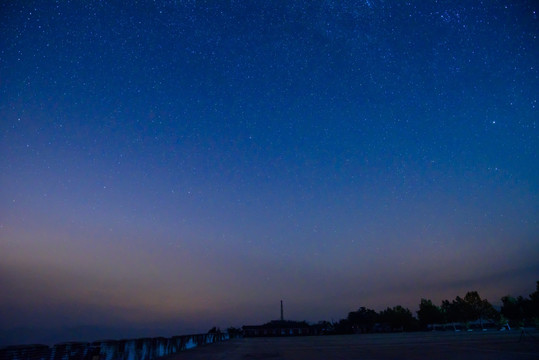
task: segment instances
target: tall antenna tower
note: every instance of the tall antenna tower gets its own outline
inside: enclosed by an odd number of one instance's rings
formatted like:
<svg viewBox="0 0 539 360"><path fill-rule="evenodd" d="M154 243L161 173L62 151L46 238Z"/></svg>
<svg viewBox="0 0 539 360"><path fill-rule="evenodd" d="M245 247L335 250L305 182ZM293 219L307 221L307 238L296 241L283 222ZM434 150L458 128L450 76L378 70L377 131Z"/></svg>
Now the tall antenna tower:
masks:
<svg viewBox="0 0 539 360"><path fill-rule="evenodd" d="M280 320L283 321L284 321L284 317L283 306L283 302L281 299L280 303L281 307L281 313Z"/></svg>

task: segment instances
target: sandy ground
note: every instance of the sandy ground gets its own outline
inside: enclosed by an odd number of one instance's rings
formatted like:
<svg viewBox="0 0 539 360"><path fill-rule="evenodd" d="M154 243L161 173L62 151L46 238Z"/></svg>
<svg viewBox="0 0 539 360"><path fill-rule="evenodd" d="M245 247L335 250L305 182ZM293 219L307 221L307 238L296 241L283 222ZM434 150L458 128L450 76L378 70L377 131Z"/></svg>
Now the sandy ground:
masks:
<svg viewBox="0 0 539 360"><path fill-rule="evenodd" d="M193 349L165 357L166 360L223 359L314 359L360 359L365 360L384 359L461 359L465 360L498 359L539 359L539 333L533 332L521 339L521 331L516 330L509 332L442 332L356 335L277 338L255 338L237 339Z"/></svg>

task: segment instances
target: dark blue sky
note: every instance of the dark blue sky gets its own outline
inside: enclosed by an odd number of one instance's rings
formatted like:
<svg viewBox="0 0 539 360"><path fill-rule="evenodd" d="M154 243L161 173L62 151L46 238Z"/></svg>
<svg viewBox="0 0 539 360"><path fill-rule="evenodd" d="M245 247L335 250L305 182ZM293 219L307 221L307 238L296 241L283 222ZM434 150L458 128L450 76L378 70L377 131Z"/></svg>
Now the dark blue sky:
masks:
<svg viewBox="0 0 539 360"><path fill-rule="evenodd" d="M474 289L495 304L505 294L524 295L533 292L539 269L539 251L538 6L534 1L191 1L46 1L2 2L0 9L0 235L1 331L19 328L20 338L31 337L25 328L44 329L67 341L65 328L84 326L111 337L132 336L126 329L138 329L137 336L169 335L266 321L279 316L279 300L283 298L288 318L312 321L338 319L361 306L379 309L400 304L415 310L422 296L438 302Z"/></svg>

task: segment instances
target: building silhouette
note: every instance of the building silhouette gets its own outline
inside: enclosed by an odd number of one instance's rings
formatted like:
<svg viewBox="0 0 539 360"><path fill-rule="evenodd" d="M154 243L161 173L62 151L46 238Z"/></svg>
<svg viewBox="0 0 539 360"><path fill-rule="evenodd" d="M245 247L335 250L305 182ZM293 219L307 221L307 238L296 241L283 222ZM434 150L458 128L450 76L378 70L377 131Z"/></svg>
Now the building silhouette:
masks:
<svg viewBox="0 0 539 360"><path fill-rule="evenodd" d="M322 327L317 325L310 325L304 321L298 321L284 320L284 316L283 301L281 300L280 320L273 320L262 325L246 325L242 326L244 337L269 337L292 336L299 336L320 335L322 332Z"/></svg>

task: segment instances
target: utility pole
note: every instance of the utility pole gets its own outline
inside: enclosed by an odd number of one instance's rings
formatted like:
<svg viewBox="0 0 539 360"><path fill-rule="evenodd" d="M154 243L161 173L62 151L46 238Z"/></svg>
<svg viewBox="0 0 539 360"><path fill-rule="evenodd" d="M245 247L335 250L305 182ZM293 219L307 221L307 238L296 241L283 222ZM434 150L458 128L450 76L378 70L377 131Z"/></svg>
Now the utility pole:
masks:
<svg viewBox="0 0 539 360"><path fill-rule="evenodd" d="M281 299L281 315L280 320L283 321L284 321L283 305L283 301Z"/></svg>

